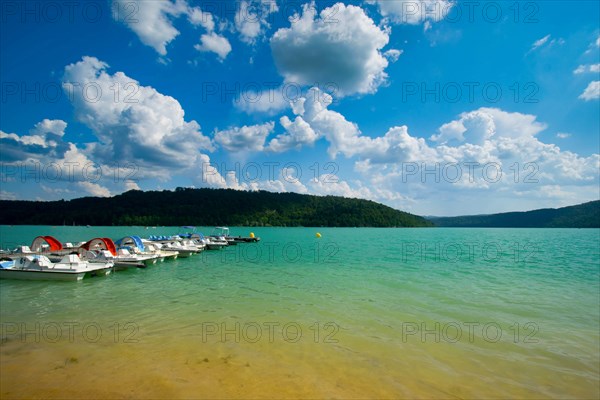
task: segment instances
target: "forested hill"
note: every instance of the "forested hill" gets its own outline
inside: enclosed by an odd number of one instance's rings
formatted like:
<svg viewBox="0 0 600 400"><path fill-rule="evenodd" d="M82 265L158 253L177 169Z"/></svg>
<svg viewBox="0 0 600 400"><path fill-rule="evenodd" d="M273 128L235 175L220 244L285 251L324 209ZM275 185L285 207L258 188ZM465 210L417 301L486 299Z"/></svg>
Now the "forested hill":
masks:
<svg viewBox="0 0 600 400"><path fill-rule="evenodd" d="M600 228L600 201L594 201L586 203L555 209L541 209L525 212L514 212L486 215L482 215L451 217L432 217L428 218L437 226L446 227L523 227L558 228Z"/></svg>
<svg viewBox="0 0 600 400"><path fill-rule="evenodd" d="M252 192L223 189L195 189L179 188L174 191L153 191L145 192L133 190L110 198L87 197L65 201L0 201L0 224L17 225L87 225L108 226L112 225L165 226L197 225L204 226L231 225L236 226L317 226L340 227L421 227L434 225L424 218L400 211L371 201L330 196L322 197L292 193Z"/></svg>

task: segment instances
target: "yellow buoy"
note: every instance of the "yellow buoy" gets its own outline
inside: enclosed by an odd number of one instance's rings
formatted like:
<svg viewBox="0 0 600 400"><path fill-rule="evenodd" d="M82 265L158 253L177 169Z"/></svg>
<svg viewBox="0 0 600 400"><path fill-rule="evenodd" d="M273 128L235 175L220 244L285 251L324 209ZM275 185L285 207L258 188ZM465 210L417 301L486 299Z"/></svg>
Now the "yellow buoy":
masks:
<svg viewBox="0 0 600 400"><path fill-rule="evenodd" d="M322 235L321 234L317 232L315 236L318 238L321 238Z"/></svg>
<svg viewBox="0 0 600 400"><path fill-rule="evenodd" d="M250 232L250 238L255 238L255 234L252 232Z"/></svg>

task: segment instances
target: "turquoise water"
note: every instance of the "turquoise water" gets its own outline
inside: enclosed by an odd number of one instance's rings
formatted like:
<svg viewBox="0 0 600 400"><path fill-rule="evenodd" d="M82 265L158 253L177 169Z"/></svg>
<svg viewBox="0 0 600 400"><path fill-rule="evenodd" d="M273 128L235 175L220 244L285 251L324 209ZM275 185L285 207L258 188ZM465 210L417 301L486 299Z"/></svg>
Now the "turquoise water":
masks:
<svg viewBox="0 0 600 400"><path fill-rule="evenodd" d="M4 398L37 397L76 398L90 392L108 398L517 398L598 398L600 394L600 231L567 229L434 229L232 228L232 234L248 235L252 231L263 240L257 244L244 244L138 270L117 272L106 278L87 278L79 283L0 281L0 317L2 340L0 347L0 395ZM0 248L30 243L36 235L51 235L63 242L106 236L117 239L125 235L174 234L178 228L108 227L0 227Z"/></svg>

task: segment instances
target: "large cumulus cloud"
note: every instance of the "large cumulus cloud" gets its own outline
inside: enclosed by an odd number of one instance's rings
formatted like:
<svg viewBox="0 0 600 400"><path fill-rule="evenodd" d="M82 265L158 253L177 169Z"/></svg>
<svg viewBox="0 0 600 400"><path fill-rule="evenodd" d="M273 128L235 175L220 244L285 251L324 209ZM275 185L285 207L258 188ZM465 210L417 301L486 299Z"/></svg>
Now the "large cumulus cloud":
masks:
<svg viewBox="0 0 600 400"><path fill-rule="evenodd" d="M92 129L99 141L90 145L91 151L97 159L105 163L117 160L133 162L142 167L185 168L195 163L197 158L202 150L213 150L211 140L202 134L199 124L195 121L185 121L184 111L179 102L171 96L163 95L151 87L143 85L121 72L111 74L107 72L108 65L94 57L84 57L81 61L65 67L63 87L72 100L78 118Z"/></svg>
<svg viewBox="0 0 600 400"><path fill-rule="evenodd" d="M381 51L389 42L389 33L379 27L367 16L362 8L338 3L331 7L324 9L317 17L314 4L304 4L302 15L287 28L279 29L271 38L271 47L276 66L287 82L291 82L301 85L324 85L333 84L337 96L372 93L388 78L385 69L388 65L388 61Z"/></svg>

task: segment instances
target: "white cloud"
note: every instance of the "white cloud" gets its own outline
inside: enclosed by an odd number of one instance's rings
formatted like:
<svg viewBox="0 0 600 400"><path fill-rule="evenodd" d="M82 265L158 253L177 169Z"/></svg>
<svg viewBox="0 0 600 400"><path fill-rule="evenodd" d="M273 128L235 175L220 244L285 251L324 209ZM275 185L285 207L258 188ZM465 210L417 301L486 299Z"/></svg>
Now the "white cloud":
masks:
<svg viewBox="0 0 600 400"><path fill-rule="evenodd" d="M363 146L361 150L358 154L362 157L379 163L400 162L409 162L421 159L430 159L435 157L435 151L429 147L423 138L414 137L409 134L407 126L396 126L389 129L383 137L378 137L374 138L366 137L361 138Z"/></svg>
<svg viewBox="0 0 600 400"><path fill-rule="evenodd" d="M598 64L581 65L577 66L579 67L572 72L575 74L580 74L588 72L595 73L596 73L600 72L600 63L596 63Z"/></svg>
<svg viewBox="0 0 600 400"><path fill-rule="evenodd" d="M257 125L237 127L221 131L216 131L214 141L230 152L263 151L266 138L274 129L274 122L268 122L268 123Z"/></svg>
<svg viewBox="0 0 600 400"><path fill-rule="evenodd" d="M322 196L340 196L349 198L376 199L386 201L407 201L407 199L399 193L383 189L365 187L359 182L350 183L341 179L336 174L324 174L309 180L305 185L298 178L298 172L293 168L282 168L277 176L269 180L245 182L240 182L237 178L234 171L230 171L223 180L221 187L239 190L249 190L253 191L262 190L273 192L288 192L301 193Z"/></svg>
<svg viewBox="0 0 600 400"><path fill-rule="evenodd" d="M290 100L287 95L285 85L277 88L269 88L259 92L251 90L248 90L244 92L233 102L235 107L249 114L260 113L275 114L289 107L290 105Z"/></svg>
<svg viewBox="0 0 600 400"><path fill-rule="evenodd" d="M329 142L328 153L332 159L339 154L355 159L355 170L362 178L360 183L351 185L347 182L329 182L325 185L317 181L305 184L310 193L339 195L366 198L382 202L401 209L410 209L414 212L446 214L459 213L490 212L489 205L499 201L497 210L508 211L511 204L534 208L542 203L554 206L557 202L594 199L594 188L597 197L598 171L600 164L600 155L595 154L585 158L568 151L562 151L558 146L541 142L536 136L548 127L534 115L484 107L460 114L457 119L443 124L431 138L433 145L429 145L425 139L410 135L407 125L391 127L383 136L372 137L363 135L357 125L338 112L329 110L332 98L313 87L308 96L293 104L293 112L317 134ZM476 207L468 201L474 196L482 200ZM446 207L440 202L442 198L452 199L452 205ZM461 173L456 180L452 178L457 166ZM555 187L563 188L559 194ZM499 170L498 181L494 176Z"/></svg>
<svg viewBox="0 0 600 400"><path fill-rule="evenodd" d="M413 152L425 155L431 152L424 140L413 138L408 134L407 127L393 127L382 137L373 138L362 135L359 128L356 124L349 121L340 113L327 109L332 102L331 96L313 87L306 98L296 104L294 110L296 114L302 116L303 120L307 122L317 135L326 138L330 145L328 151L330 157L335 158L337 154L342 154L346 157L360 156L366 158L372 158L382 162L386 160L393 160L400 161L412 159Z"/></svg>
<svg viewBox="0 0 600 400"><path fill-rule="evenodd" d="M54 197L61 197L64 195L71 196L79 193L63 187L53 187L42 184L41 183L40 187L44 193L51 195L54 195Z"/></svg>
<svg viewBox="0 0 600 400"><path fill-rule="evenodd" d="M397 61L403 52L402 50L392 49L390 49L383 53L383 56L387 58L392 63Z"/></svg>
<svg viewBox="0 0 600 400"><path fill-rule="evenodd" d="M243 0L238 3L238 8L234 20L236 29L240 34L240 40L248 44L254 44L260 36L264 35L265 29L269 29L270 25L267 18L270 14L278 11L276 0Z"/></svg>
<svg viewBox="0 0 600 400"><path fill-rule="evenodd" d="M293 149L299 150L305 146L311 146L319 137L307 122L302 119L302 117L298 116L292 122L286 115L280 118L280 122L286 131L286 133L279 135L270 141L268 148L268 150L275 152L284 152Z"/></svg>
<svg viewBox="0 0 600 400"><path fill-rule="evenodd" d="M0 158L3 163L8 163L21 162L33 160L34 161L47 158L62 159L69 148L69 144L63 141L64 132L68 124L61 120L53 120L45 119L37 124L29 131L30 135L18 135L14 133L7 133L0 130Z"/></svg>
<svg viewBox="0 0 600 400"><path fill-rule="evenodd" d="M48 194L53 198L61 198L66 194L70 196L82 191L95 196L110 196L110 191L99 183L103 181L111 183L111 179L117 176L110 166L95 163L88 156L85 150L78 149L74 143L65 142L63 138L67 125L64 121L45 119L35 125L29 132L34 136L10 134L0 131L0 157L3 166L12 166L5 170L10 173L2 179L9 183L9 177L19 177L20 191L32 186L46 193L44 199L48 201Z"/></svg>
<svg viewBox="0 0 600 400"><path fill-rule="evenodd" d="M318 177L314 177L308 182L307 186L310 190L311 194L339 196L351 198L356 198L371 199L375 197L371 191L365 187L352 188L348 182L341 180L336 174L323 174Z"/></svg>
<svg viewBox="0 0 600 400"><path fill-rule="evenodd" d="M401 194L396 190L381 189L377 184L370 185L370 187L365 186L359 181L351 182L345 181L334 174L323 174L309 180L306 186L310 194L322 196L340 196L350 198L355 198L372 200L387 203L397 203L395 204L405 203L411 200Z"/></svg>
<svg viewBox="0 0 600 400"><path fill-rule="evenodd" d="M87 148L82 150L74 144L63 140L66 123L60 120L42 120L29 131L35 135L20 135L0 131L0 158L2 166L2 181L10 185L18 184L18 192L40 190L44 192L44 200L71 197L82 192L95 196L109 196L113 193L134 189L139 190L137 180L152 177L169 179L176 173L185 173L203 186L214 187L227 187L224 179L212 165L208 155L198 153L196 158L188 160L191 164L179 169L169 165L144 165L125 159L106 160L97 156L95 151L98 144L81 144ZM10 199L10 191L5 197ZM51 129L56 133L47 133Z"/></svg>
<svg viewBox="0 0 600 400"><path fill-rule="evenodd" d="M201 52L212 52L217 54L219 61L223 62L226 57L232 50L232 46L227 38L214 32L215 26L215 18L211 13L202 11L199 7L189 8L187 12L189 21L195 26L200 25L206 29L207 33L201 35L199 44L194 45L195 49Z"/></svg>
<svg viewBox="0 0 600 400"><path fill-rule="evenodd" d="M100 197L110 197L111 195L110 191L106 188L98 184L87 181L77 182L78 187L83 190L87 193L93 196Z"/></svg>
<svg viewBox="0 0 600 400"><path fill-rule="evenodd" d="M430 20L426 20L423 25L423 31L426 32L432 29L432 24Z"/></svg>
<svg viewBox="0 0 600 400"><path fill-rule="evenodd" d="M264 190L274 192L285 192L308 193L307 187L302 183L298 177L298 171L293 168L282 168L279 172L277 179L271 179L254 183L250 182L247 187L252 190Z"/></svg>
<svg viewBox="0 0 600 400"><path fill-rule="evenodd" d="M58 120L53 120L45 119L40 122L36 124L30 133L34 135L46 135L47 133L51 133L60 137L64 136L67 125L66 121Z"/></svg>
<svg viewBox="0 0 600 400"><path fill-rule="evenodd" d="M124 187L125 191L134 190L140 190L140 188L136 182L132 180L125 180L124 183Z"/></svg>
<svg viewBox="0 0 600 400"><path fill-rule="evenodd" d="M547 182L589 182L597 177L598 154L585 158L570 152L562 151L556 145L543 143L535 136L547 128L546 124L538 121L534 115L506 111L496 108L482 108L461 114L458 119L444 124L439 128L438 133L431 138L437 145L431 146L422 138L411 136L406 126L391 127L383 136L373 137L362 135L358 126L347 119L341 114L327 109L331 102L331 98L315 89L311 89L312 97L306 98L295 110L312 129L330 143L329 154L333 158L340 153L347 157L358 157L357 170L368 177L375 166L389 177L398 173L404 163L426 163L430 164L475 162L482 165L486 163L497 163L507 170L516 162L536 164ZM463 182L475 187L489 187L489 183L480 179L479 182Z"/></svg>
<svg viewBox="0 0 600 400"><path fill-rule="evenodd" d="M234 171L230 171L224 179L223 187L238 190L249 190L253 191L262 190L273 192L290 192L308 194L320 196L340 196L350 198L359 198L366 199L383 198L396 200L403 197L384 190L372 190L357 183L354 185L342 180L336 174L324 174L309 180L305 186L298 178L298 172L293 168L282 168L279 172L278 176L272 179L260 181L244 182L239 182Z"/></svg>
<svg viewBox="0 0 600 400"><path fill-rule="evenodd" d="M530 51L532 51L542 46L546 43L547 43L551 36L550 34L547 35L537 40L533 43Z"/></svg>
<svg viewBox="0 0 600 400"><path fill-rule="evenodd" d="M155 49L160 55L165 56L167 53L166 46L179 35L179 31L174 27L172 20L187 12L187 4L185 1L177 0L175 2L169 1L117 0L113 0L113 10L117 10L117 12L112 12L113 16L117 21L125 23L139 38L145 44Z"/></svg>
<svg viewBox="0 0 600 400"><path fill-rule="evenodd" d="M374 0L369 3L376 2L380 11L381 15L390 19L395 23L416 25L425 22L429 28L432 21L437 22L445 18L450 12L455 2L447 0Z"/></svg>
<svg viewBox="0 0 600 400"><path fill-rule="evenodd" d="M187 0L153 0L149 1L139 0L113 0L112 15L118 22L122 22L137 35L142 43L153 48L159 54L164 57L159 58L159 62L166 63L167 46L181 33L174 25L174 20L184 15L192 26L202 26L208 33L201 36L201 44L194 46L201 51L213 51L219 55L220 60L224 59L232 49L227 39L214 33L216 24L214 16L209 12L204 11L199 7L189 7Z"/></svg>
<svg viewBox="0 0 600 400"><path fill-rule="evenodd" d="M564 139L568 138L572 136L570 133L564 133L560 132L556 134L556 137L560 139Z"/></svg>
<svg viewBox="0 0 600 400"><path fill-rule="evenodd" d="M186 169L193 165L202 150L212 151L213 147L210 139L201 133L199 124L194 120L187 122L184 118L184 111L178 101L172 97L161 94L152 87L142 85L122 72L111 74L107 73L107 64L93 57L85 57L80 61L65 67L63 86L71 99L78 119L90 127L100 142L88 144L88 150L96 160L103 164L109 164L117 161L135 163L142 171L156 176L169 175L169 169ZM119 90L120 96L115 100L115 87ZM94 88L94 90L81 90L85 87Z"/></svg>
<svg viewBox="0 0 600 400"><path fill-rule="evenodd" d="M17 200L18 196L14 193L3 190L0 190L0 200Z"/></svg>
<svg viewBox="0 0 600 400"><path fill-rule="evenodd" d="M600 98L600 81L591 81L584 91L579 97L581 99L588 101Z"/></svg>
<svg viewBox="0 0 600 400"><path fill-rule="evenodd" d="M201 154L198 159L196 167L196 172L193 178L195 182L199 184L202 187L223 188L227 187L225 179L220 173L217 167L210 159L207 155Z"/></svg>
<svg viewBox="0 0 600 400"><path fill-rule="evenodd" d="M259 15L251 8L249 3L245 1L241 1L239 4L238 10L235 17L235 25L240 35L241 40L247 43L253 43L256 37L260 34L261 28L261 21Z"/></svg>
<svg viewBox="0 0 600 400"><path fill-rule="evenodd" d="M202 52L213 52L217 54L220 61L223 61L231 51L232 48L228 40L224 37L219 35L213 32L207 34L203 34L200 39L201 43L194 46L195 49Z"/></svg>
<svg viewBox="0 0 600 400"><path fill-rule="evenodd" d="M589 44L587 50L583 53L586 55L591 53L600 47L600 34L594 41Z"/></svg>
<svg viewBox="0 0 600 400"><path fill-rule="evenodd" d="M357 94L373 93L387 78L385 71L389 61L381 54L381 49L386 46L389 40L389 33L376 26L360 7L338 3L331 7L324 9L317 18L314 4L304 4L302 16L298 16L289 28L279 29L271 38L271 47L276 66L287 82L309 86L318 84L335 86L335 95L342 96Z"/></svg>
<svg viewBox="0 0 600 400"><path fill-rule="evenodd" d="M214 31L215 27L215 23L213 15L211 13L203 11L198 7L194 7L192 8L188 8L188 19L191 24L195 26L201 25L208 32Z"/></svg>
<svg viewBox="0 0 600 400"><path fill-rule="evenodd" d="M204 174L202 180L202 186L208 186L218 188L225 188L237 190L245 190L254 191L263 190L273 192L283 192L308 193L307 187L302 183L298 177L298 171L291 167L281 168L276 176L270 176L270 172L267 180L260 180L240 181L236 175L236 171L227 171L225 176L220 175L217 169L214 165L207 163L204 168Z"/></svg>
<svg viewBox="0 0 600 400"><path fill-rule="evenodd" d="M549 34L535 41L532 45L530 49L527 53L528 54L544 46L545 46L545 49L550 48L556 44L561 45L565 44L565 40L562 38L557 38L551 39L551 34Z"/></svg>
<svg viewBox="0 0 600 400"><path fill-rule="evenodd" d="M465 136L469 137L470 141L477 143L481 143L495 134L495 130L493 124L493 117L487 113L474 112L461 114L461 119L449 122L439 127L439 135L432 135L430 139L443 144L450 142L463 142L466 140Z"/></svg>
<svg viewBox="0 0 600 400"><path fill-rule="evenodd" d="M347 157L351 157L361 150L361 145L359 137L361 133L357 125L347 120L342 114L326 109L332 102L332 97L316 88L312 88L307 97L295 105L295 111L307 121L316 133L326 138L330 144L328 151L330 157L335 158L338 153L342 153Z"/></svg>
<svg viewBox="0 0 600 400"><path fill-rule="evenodd" d="M431 136L431 140L444 144L455 142L467 142L475 144L481 144L495 136L496 137L500 136L516 138L526 136L533 136L546 128L545 124L537 122L535 116L518 113L507 113L501 110L494 108L484 108L478 110L466 113L462 113L459 120L452 121L443 125L439 129L439 134Z"/></svg>

